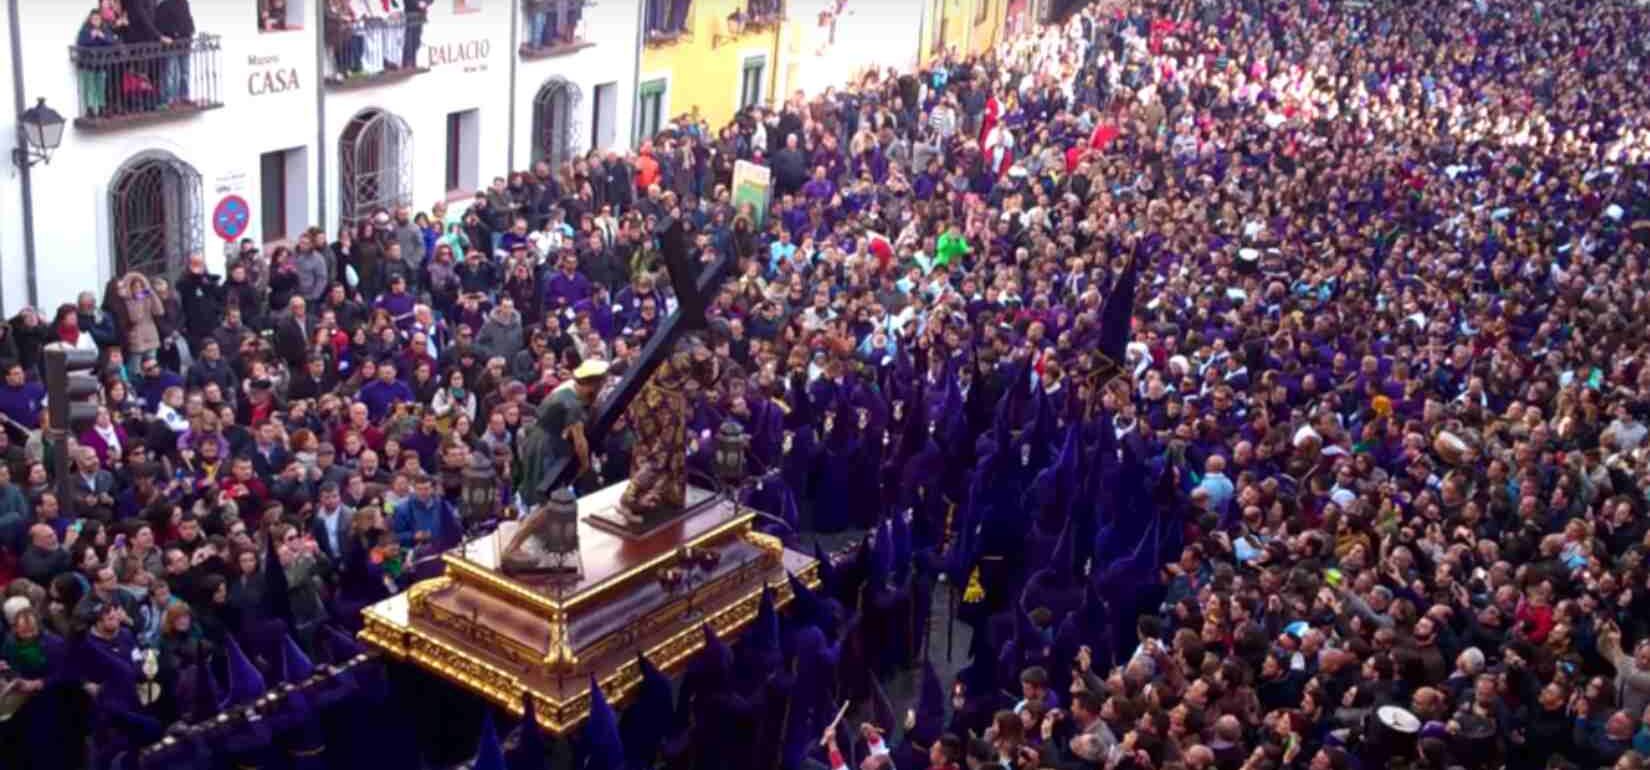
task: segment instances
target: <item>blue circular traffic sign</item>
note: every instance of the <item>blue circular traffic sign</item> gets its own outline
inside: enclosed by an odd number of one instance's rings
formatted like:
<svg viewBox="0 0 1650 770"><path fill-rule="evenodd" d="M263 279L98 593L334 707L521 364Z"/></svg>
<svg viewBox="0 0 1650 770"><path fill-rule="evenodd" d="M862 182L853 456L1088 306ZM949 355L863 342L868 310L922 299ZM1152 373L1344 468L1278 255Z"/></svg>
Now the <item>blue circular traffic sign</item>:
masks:
<svg viewBox="0 0 1650 770"><path fill-rule="evenodd" d="M250 219L250 208L246 200L239 195L228 195L221 200L214 209L212 220L215 233L225 241L232 241L239 238L246 232Z"/></svg>

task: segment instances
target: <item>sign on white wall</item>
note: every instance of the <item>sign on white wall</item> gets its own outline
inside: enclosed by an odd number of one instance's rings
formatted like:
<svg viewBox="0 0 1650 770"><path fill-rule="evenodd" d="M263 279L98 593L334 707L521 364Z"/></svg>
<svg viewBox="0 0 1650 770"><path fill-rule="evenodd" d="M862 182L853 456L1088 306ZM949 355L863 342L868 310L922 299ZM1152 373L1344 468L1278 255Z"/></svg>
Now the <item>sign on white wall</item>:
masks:
<svg viewBox="0 0 1650 770"><path fill-rule="evenodd" d="M242 171L230 171L218 175L213 181L214 201L211 213L211 226L214 233L227 244L244 236L250 228L252 213L247 197L247 174Z"/></svg>
<svg viewBox="0 0 1650 770"><path fill-rule="evenodd" d="M270 94L276 94L299 90L302 86L297 67L283 63L280 55L249 55L247 59L250 70L247 77L246 87L248 94L255 97Z"/></svg>

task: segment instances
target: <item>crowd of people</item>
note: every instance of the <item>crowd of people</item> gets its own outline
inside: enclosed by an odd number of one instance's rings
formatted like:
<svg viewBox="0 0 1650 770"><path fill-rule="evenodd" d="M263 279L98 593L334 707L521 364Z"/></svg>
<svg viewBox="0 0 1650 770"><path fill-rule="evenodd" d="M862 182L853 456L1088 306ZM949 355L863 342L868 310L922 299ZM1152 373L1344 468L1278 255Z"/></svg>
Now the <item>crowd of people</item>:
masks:
<svg viewBox="0 0 1650 770"><path fill-rule="evenodd" d="M871 73L846 89L747 110L719 130L683 115L633 155L605 152L500 178L463 210L382 211L329 239L314 229L266 257L243 243L219 279L197 255L175 281L126 275L48 316L27 308L0 329L0 408L12 433L0 447L0 572L8 573L3 659L25 692L58 683L159 682L141 707L164 721L209 713L173 688L241 659L275 679L289 645L309 654L479 522L455 506L473 458L500 469L498 510L517 503L523 443L549 394L589 360L622 374L673 307L659 239L680 223L696 258L736 260L702 337L724 376L692 397L692 437L735 419L752 435L753 503L792 524L781 535L868 530L856 553L826 564L824 586L729 650L712 637L679 688L649 686L619 721L592 718L583 750L601 766L773 767L1334 770L1357 767L1643 768L1650 753L1650 442L1650 295L1650 96L1631 84L1644 73L1646 9L1633 2L1102 0L974 58L949 55L918 72ZM45 439L39 378L43 345L54 342L100 351L104 408L64 446ZM929 662L904 719L883 694L886 681L924 659L937 625L970 626L969 663L946 688ZM728 187L739 159L772 168L772 208L736 208ZM622 423L592 447L591 484L626 478L630 435ZM958 597L948 618L928 614L942 576ZM51 475L59 451L74 463L66 487ZM710 441L691 441L689 462L708 463Z"/></svg>

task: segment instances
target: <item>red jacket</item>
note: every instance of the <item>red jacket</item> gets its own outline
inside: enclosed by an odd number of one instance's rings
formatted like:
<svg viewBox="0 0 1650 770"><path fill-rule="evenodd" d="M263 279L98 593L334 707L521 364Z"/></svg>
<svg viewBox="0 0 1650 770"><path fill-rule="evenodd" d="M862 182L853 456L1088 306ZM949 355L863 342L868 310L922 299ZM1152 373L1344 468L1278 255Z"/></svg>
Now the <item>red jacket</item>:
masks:
<svg viewBox="0 0 1650 770"><path fill-rule="evenodd" d="M635 163L636 172L635 181L638 192L645 194L649 187L658 182L660 175L660 169L659 164L650 151L644 149Z"/></svg>
<svg viewBox="0 0 1650 770"><path fill-rule="evenodd" d="M256 517L262 515L262 507L270 498L268 489L260 479L255 476L243 482L230 476L219 481L219 489L237 503L237 507L245 515Z"/></svg>
<svg viewBox="0 0 1650 770"><path fill-rule="evenodd" d="M364 444L376 452L382 452L385 441L385 435L381 429L369 423L365 429L359 432ZM333 430L332 441L338 452L343 452L345 443L344 439L352 427L346 422Z"/></svg>
<svg viewBox="0 0 1650 770"><path fill-rule="evenodd" d="M1553 612L1550 605L1535 605L1522 600L1515 611L1515 619L1518 623L1519 631L1527 641L1535 643L1543 643L1554 625Z"/></svg>

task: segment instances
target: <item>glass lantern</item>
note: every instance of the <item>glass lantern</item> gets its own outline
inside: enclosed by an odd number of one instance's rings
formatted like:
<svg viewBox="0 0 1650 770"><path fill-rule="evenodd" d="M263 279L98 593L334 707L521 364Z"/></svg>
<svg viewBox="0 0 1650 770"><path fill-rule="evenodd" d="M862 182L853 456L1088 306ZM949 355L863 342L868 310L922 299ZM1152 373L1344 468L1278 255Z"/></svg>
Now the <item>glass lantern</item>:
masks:
<svg viewBox="0 0 1650 770"><path fill-rule="evenodd" d="M548 555L564 557L576 557L579 547L577 526L578 510L577 499L569 487L562 487L553 492L543 506L542 543Z"/></svg>
<svg viewBox="0 0 1650 770"><path fill-rule="evenodd" d="M483 452L475 452L470 455L469 462L463 473L461 508L464 519L472 524L488 520L496 515L499 494L497 483L497 476L492 458Z"/></svg>
<svg viewBox="0 0 1650 770"><path fill-rule="evenodd" d="M750 439L738 421L728 420L722 423L717 432L715 442L714 466L718 481L731 486L736 486L742 481L745 474L745 453L750 444Z"/></svg>

